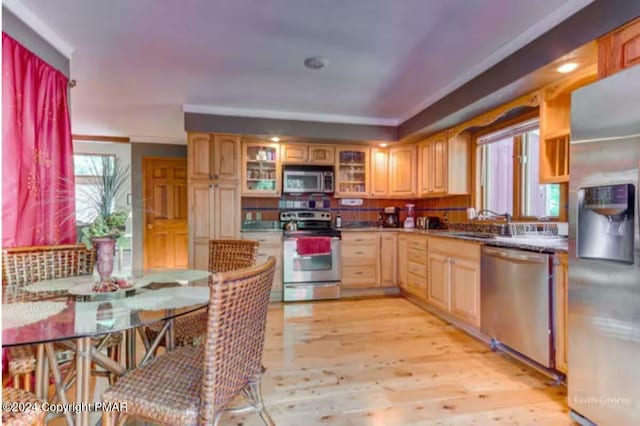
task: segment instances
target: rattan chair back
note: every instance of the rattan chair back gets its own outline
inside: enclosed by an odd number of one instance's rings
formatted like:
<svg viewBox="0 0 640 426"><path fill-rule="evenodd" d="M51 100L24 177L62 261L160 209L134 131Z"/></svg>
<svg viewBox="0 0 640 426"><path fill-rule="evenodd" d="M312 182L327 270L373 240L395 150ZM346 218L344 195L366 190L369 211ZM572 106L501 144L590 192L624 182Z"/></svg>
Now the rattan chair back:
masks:
<svg viewBox="0 0 640 426"><path fill-rule="evenodd" d="M224 272L248 268L255 264L258 252L259 242L250 240L217 239L209 241L209 271L214 272Z"/></svg>
<svg viewBox="0 0 640 426"><path fill-rule="evenodd" d="M89 275L93 273L96 256L94 249L88 249L85 245L80 244L76 245L38 246L6 248L2 250L2 274L3 286L12 286L19 287L43 280L74 276Z"/></svg>
<svg viewBox="0 0 640 426"><path fill-rule="evenodd" d="M262 358L265 336L266 320L275 268L275 259L272 255L266 262L246 269L214 274L212 278L206 340L204 347L204 368L200 399L200 424L213 424L216 414L228 406L232 399L250 383L258 380L262 372Z"/></svg>

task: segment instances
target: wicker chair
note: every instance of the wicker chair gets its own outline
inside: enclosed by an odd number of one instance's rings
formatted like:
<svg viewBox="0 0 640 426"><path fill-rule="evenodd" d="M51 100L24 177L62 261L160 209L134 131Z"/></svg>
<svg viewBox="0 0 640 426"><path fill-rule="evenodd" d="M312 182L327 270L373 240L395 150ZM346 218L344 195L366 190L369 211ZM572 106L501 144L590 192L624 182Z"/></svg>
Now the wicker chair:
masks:
<svg viewBox="0 0 640 426"><path fill-rule="evenodd" d="M167 425L217 425L222 414L236 396L243 393L251 405L233 411L251 409L258 411L266 425L274 425L262 402L260 380L263 373L262 358L269 298L275 270L275 257L269 257L265 263L245 269L224 273L215 274L210 284L210 301L207 323L207 333L204 345L182 347L158 357L122 378L102 395L105 403L127 403L126 416L133 416ZM126 418L118 419L115 412L103 412L103 425L123 424Z"/></svg>
<svg viewBox="0 0 640 426"><path fill-rule="evenodd" d="M259 246L259 242L250 240L209 240L209 272L226 272L249 267L255 265ZM173 323L175 346L199 345L203 340L206 334L207 312L203 311L176 319ZM157 323L149 326L144 329L145 334L148 341L154 341L163 327L163 323ZM159 344L164 345L164 340Z"/></svg>
<svg viewBox="0 0 640 426"><path fill-rule="evenodd" d="M17 403L30 404L33 408L29 410L2 410L2 424L6 426L13 426L44 425L46 412L41 409L40 400L32 393L19 389L3 388L2 393L2 398L3 404L10 404Z"/></svg>
<svg viewBox="0 0 640 426"><path fill-rule="evenodd" d="M75 276L92 275L95 262L95 251L87 249L85 245L77 245L39 246L7 248L2 250L2 271L3 287L15 289L43 280ZM31 377L35 369L36 361L34 347L15 347L9 349L9 374L12 378L14 387L19 389L21 378L25 390L30 391L31 385ZM120 355L119 350L122 339L121 334L114 334L106 337L108 341L103 345L112 359L119 361ZM58 347L62 353L69 349Z"/></svg>

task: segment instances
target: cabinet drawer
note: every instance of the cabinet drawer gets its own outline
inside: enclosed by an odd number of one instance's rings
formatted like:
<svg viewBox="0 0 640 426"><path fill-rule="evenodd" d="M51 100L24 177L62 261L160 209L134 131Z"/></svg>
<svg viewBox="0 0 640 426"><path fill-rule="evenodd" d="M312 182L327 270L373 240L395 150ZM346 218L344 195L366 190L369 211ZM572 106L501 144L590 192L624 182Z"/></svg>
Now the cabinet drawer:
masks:
<svg viewBox="0 0 640 426"><path fill-rule="evenodd" d="M355 265L376 265L377 261L377 250L369 246L362 246L358 245L356 246L350 246L342 247L342 254L341 258L344 265L348 266Z"/></svg>
<svg viewBox="0 0 640 426"><path fill-rule="evenodd" d="M282 233L278 232L260 232L246 233L242 233L242 240L252 240L260 242L261 245L268 243L280 243L281 245L282 239Z"/></svg>
<svg viewBox="0 0 640 426"><path fill-rule="evenodd" d="M407 283L408 291L413 294L425 300L427 296L427 279L415 274L409 273Z"/></svg>
<svg viewBox="0 0 640 426"><path fill-rule="evenodd" d="M369 233L361 232L342 232L342 244L343 250L347 247L353 245L365 245L363 246L372 245L377 246L378 239L378 235Z"/></svg>
<svg viewBox="0 0 640 426"><path fill-rule="evenodd" d="M424 278L425 280L427 277L427 266L426 264L418 263L415 262L410 260L408 266L408 272Z"/></svg>
<svg viewBox="0 0 640 426"><path fill-rule="evenodd" d="M376 285L376 272L375 268L358 266L343 266L342 271L342 281L345 286L352 287L371 287Z"/></svg>
<svg viewBox="0 0 640 426"><path fill-rule="evenodd" d="M409 249L407 255L408 259L410 262L414 262L426 265L427 263L427 259L428 255L426 251L411 249Z"/></svg>
<svg viewBox="0 0 640 426"><path fill-rule="evenodd" d="M426 251L428 247L428 238L425 236L409 236L407 239L407 245L409 249L420 250Z"/></svg>
<svg viewBox="0 0 640 426"><path fill-rule="evenodd" d="M480 261L481 253L481 244L477 243L467 242L450 238L429 238L429 248L430 252L434 252L442 254L448 257L460 259L467 259L471 261Z"/></svg>

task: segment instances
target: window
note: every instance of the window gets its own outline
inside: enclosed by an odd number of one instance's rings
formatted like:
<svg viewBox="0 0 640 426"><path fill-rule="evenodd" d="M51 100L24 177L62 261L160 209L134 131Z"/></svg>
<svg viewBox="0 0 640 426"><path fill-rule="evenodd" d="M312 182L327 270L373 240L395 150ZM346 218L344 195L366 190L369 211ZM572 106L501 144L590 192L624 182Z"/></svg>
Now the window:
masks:
<svg viewBox="0 0 640 426"><path fill-rule="evenodd" d="M74 154L74 173L76 178L75 187L76 211L76 221L83 224L91 223L97 217L97 211L95 207L96 199L101 189L99 182L96 178L102 177L106 171L113 171L115 155L97 154Z"/></svg>
<svg viewBox="0 0 640 426"><path fill-rule="evenodd" d="M537 119L527 121L477 138L480 166L480 186L479 191L482 209L487 209L500 213L508 213L515 218L557 218L561 216L562 189L560 184L539 184L539 123Z"/></svg>

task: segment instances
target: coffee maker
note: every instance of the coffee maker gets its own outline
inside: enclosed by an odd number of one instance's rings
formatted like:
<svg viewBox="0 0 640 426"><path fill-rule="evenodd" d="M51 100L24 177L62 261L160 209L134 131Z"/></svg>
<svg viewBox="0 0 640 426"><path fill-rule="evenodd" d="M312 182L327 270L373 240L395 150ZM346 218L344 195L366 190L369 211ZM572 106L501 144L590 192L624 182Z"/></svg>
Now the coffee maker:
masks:
<svg viewBox="0 0 640 426"><path fill-rule="evenodd" d="M399 208L395 207L385 207L383 211L384 215L382 225L384 227L388 227L395 228L399 227L400 222L399 219Z"/></svg>

